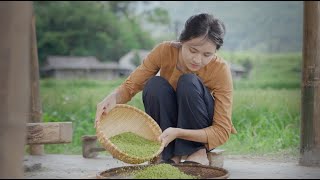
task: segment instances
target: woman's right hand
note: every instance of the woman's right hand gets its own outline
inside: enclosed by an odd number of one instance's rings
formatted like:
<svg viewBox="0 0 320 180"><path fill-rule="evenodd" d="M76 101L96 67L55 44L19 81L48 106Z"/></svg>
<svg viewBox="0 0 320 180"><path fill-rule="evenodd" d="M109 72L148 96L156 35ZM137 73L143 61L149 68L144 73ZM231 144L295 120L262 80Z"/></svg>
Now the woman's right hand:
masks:
<svg viewBox="0 0 320 180"><path fill-rule="evenodd" d="M97 104L97 107L95 121L94 127L96 128L97 123L100 119L102 115L103 116L107 114L110 110L116 106L116 93L113 93L104 98L101 102Z"/></svg>

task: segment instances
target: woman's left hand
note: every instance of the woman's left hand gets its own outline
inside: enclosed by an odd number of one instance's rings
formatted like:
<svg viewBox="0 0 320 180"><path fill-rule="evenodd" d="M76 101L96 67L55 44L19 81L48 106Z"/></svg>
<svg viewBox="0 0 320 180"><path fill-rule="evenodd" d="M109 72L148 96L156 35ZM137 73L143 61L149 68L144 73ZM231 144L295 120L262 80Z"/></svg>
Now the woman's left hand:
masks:
<svg viewBox="0 0 320 180"><path fill-rule="evenodd" d="M181 129L177 128L174 128L170 127L166 129L159 137L159 139L166 148L167 146L167 145L178 137L179 130Z"/></svg>

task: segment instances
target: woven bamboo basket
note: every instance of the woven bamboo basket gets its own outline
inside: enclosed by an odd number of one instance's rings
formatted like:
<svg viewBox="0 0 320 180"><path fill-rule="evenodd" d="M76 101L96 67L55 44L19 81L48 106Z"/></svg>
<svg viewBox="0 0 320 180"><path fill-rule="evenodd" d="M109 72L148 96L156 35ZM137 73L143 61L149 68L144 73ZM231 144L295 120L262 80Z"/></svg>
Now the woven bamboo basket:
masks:
<svg viewBox="0 0 320 180"><path fill-rule="evenodd" d="M113 157L118 159L126 163L133 164L138 164L149 161L157 157L163 151L164 145L162 144L159 149L156 153L149 157L136 157L130 156L126 153L122 151L113 144L110 140L110 138L116 135L126 132L131 132L136 134L149 140L158 141L158 137L161 135L162 131L161 129L154 119L144 112L139 109L129 105L123 104L118 104L106 115L101 117L97 124L96 132L98 140L105 149L110 152Z"/></svg>

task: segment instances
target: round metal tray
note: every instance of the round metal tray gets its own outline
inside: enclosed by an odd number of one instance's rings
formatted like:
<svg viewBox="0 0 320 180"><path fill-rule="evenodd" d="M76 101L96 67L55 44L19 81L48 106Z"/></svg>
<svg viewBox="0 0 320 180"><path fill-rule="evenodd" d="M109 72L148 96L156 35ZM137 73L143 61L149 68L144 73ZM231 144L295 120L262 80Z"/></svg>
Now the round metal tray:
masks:
<svg viewBox="0 0 320 180"><path fill-rule="evenodd" d="M229 176L229 172L226 170L222 168L207 166L202 165L184 164L175 164L177 165L173 165L173 166L178 168L183 172L186 174L196 176L200 176L201 179L227 179ZM133 175L132 173L137 170L141 170L152 165L137 165L135 166L126 166L114 168L112 168L97 174L96 177L99 179L133 179Z"/></svg>

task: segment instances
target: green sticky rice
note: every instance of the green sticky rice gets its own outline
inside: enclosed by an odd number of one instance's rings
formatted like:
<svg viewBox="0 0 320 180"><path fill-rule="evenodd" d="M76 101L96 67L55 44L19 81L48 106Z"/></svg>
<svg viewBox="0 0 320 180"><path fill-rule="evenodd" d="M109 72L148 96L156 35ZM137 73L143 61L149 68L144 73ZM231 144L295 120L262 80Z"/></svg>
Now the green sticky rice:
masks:
<svg viewBox="0 0 320 180"><path fill-rule="evenodd" d="M159 142L146 139L134 133L130 132L126 132L117 135L110 138L110 141L120 150L126 153L130 156L135 157L140 157L142 158L149 157L151 158L159 149L161 145Z"/></svg>
<svg viewBox="0 0 320 180"><path fill-rule="evenodd" d="M185 174L185 173L179 170L180 169L169 164L157 164L159 165L154 165L146 168L142 170L137 170L139 171L134 172L134 179L197 179L198 177Z"/></svg>

